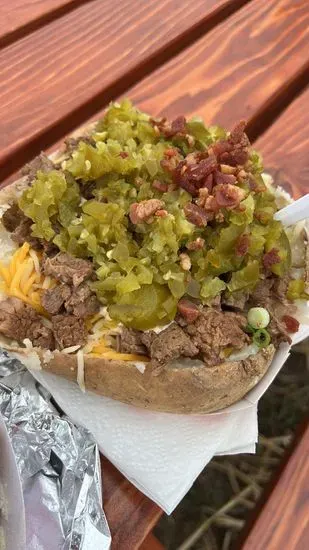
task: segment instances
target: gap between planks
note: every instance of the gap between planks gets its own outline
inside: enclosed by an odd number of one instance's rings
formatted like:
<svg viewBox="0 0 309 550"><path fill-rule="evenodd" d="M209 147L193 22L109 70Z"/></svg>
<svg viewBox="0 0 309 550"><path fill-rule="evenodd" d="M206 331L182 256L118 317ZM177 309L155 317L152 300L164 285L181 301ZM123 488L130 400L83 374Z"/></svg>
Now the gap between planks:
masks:
<svg viewBox="0 0 309 550"><path fill-rule="evenodd" d="M123 74L109 85L66 115L58 122L50 127L40 135L29 140L5 160L4 164L0 166L0 182L15 172L34 156L32 152L48 148L64 136L72 131L105 107L110 101L114 100L148 76L161 66L171 61L173 57L180 54L217 26L252 0L228 0L224 3L220 4L200 20L174 38L169 42L139 62L127 72ZM68 5L74 4L71 9L61 13L64 7L51 13L62 15L71 11L81 5L95 0L77 0ZM37 29L41 27L42 17L38 21ZM1 49L1 37L0 39L0 51ZM29 27L35 23L31 22ZM54 15L53 19L58 18ZM34 26L31 31L35 30Z"/></svg>
<svg viewBox="0 0 309 550"><path fill-rule="evenodd" d="M64 4L44 13L38 15L31 20L22 23L20 27L5 32L0 38L0 50L10 45L20 39L30 34L36 30L45 26L55 20L69 13L84 4L90 3L95 0L69 0Z"/></svg>

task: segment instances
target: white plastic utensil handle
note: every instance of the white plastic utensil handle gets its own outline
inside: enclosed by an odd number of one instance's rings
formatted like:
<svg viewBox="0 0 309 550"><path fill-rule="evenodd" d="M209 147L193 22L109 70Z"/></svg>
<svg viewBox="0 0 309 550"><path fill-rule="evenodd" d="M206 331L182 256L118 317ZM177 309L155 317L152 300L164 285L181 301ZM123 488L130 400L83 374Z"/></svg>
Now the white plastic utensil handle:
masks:
<svg viewBox="0 0 309 550"><path fill-rule="evenodd" d="M287 226L294 225L298 222L308 218L309 220L309 194L308 194L297 200L275 213L274 219L280 221Z"/></svg>

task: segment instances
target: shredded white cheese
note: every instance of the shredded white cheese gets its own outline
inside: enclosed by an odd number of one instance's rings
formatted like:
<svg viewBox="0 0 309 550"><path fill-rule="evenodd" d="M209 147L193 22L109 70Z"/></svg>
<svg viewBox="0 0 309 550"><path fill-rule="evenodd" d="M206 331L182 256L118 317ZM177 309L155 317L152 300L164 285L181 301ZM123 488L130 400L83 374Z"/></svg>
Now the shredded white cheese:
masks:
<svg viewBox="0 0 309 550"><path fill-rule="evenodd" d="M166 329L171 325L173 321L171 321L171 322L165 325L161 326L157 326L151 329L144 331L147 332L155 332L157 334L161 333L162 331Z"/></svg>
<svg viewBox="0 0 309 550"><path fill-rule="evenodd" d="M48 364L54 357L54 353L49 350L46 350L43 354L43 360L45 364Z"/></svg>
<svg viewBox="0 0 309 550"><path fill-rule="evenodd" d="M29 250L29 254L33 261L36 273L39 275L41 274L39 260L37 255L35 251L31 249Z"/></svg>
<svg viewBox="0 0 309 550"><path fill-rule="evenodd" d="M78 345L73 345L75 346L72 346L62 349L62 353L70 354L75 352L82 346Z"/></svg>
<svg viewBox="0 0 309 550"><path fill-rule="evenodd" d="M33 348L33 346L31 340L29 338L25 338L23 341L23 343L25 346L25 347L29 349Z"/></svg>
<svg viewBox="0 0 309 550"><path fill-rule="evenodd" d="M84 371L84 355L82 350L77 351L77 382L81 390L84 394L86 390L85 386Z"/></svg>
<svg viewBox="0 0 309 550"><path fill-rule="evenodd" d="M241 361L246 359L250 356L258 354L259 348L256 344L251 344L247 346L246 346L242 349L231 354L227 359L227 361Z"/></svg>
<svg viewBox="0 0 309 550"><path fill-rule="evenodd" d="M46 276L43 282L42 287L45 290L49 288L51 281L51 280L50 276Z"/></svg>

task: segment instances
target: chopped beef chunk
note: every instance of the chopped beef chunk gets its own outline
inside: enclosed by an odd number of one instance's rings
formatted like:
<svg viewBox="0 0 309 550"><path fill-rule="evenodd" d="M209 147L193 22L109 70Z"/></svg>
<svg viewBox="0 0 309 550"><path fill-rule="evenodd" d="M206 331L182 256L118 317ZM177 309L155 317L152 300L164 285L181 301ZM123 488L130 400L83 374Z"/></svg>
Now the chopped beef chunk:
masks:
<svg viewBox="0 0 309 550"><path fill-rule="evenodd" d="M292 341L287 329L287 328L284 322L273 316L270 323L267 328L268 331L271 337L272 344L277 348L281 343L286 342L290 344L291 344Z"/></svg>
<svg viewBox="0 0 309 550"><path fill-rule="evenodd" d="M177 307L178 311L183 318L189 323L191 323L195 321L199 315L200 311L197 305L194 303L187 299L183 298L178 303Z"/></svg>
<svg viewBox="0 0 309 550"><path fill-rule="evenodd" d="M78 148L80 142L83 142L89 145L93 146L97 145L93 137L89 136L85 135L87 136L82 136L75 138L73 137L69 137L64 140L66 147L66 151L70 154L75 150Z"/></svg>
<svg viewBox="0 0 309 550"><path fill-rule="evenodd" d="M0 302L0 332L8 338L15 340L20 343L22 343L24 339L28 338L34 346L41 347L47 349L54 349L54 340L52 330L45 325L42 319L34 309L17 298L9 298Z"/></svg>
<svg viewBox="0 0 309 550"><path fill-rule="evenodd" d="M47 242L49 241L42 240L42 245L45 257L47 256L50 257L54 256L59 252L59 248L52 242Z"/></svg>
<svg viewBox="0 0 309 550"><path fill-rule="evenodd" d="M49 172L55 169L53 162L45 155L46 154L42 152L36 157L22 169L22 174L28 176L29 181L33 181L36 177L37 171Z"/></svg>
<svg viewBox="0 0 309 550"><path fill-rule="evenodd" d="M266 307L269 301L271 296L271 292L274 282L273 278L269 278L260 280L254 289L250 296L250 301L255 305Z"/></svg>
<svg viewBox="0 0 309 550"><path fill-rule="evenodd" d="M87 283L84 283L77 287L78 288L73 288L71 293L69 297L65 301L65 308L67 312L81 318L85 318L95 314L99 311L100 307L100 303L95 295L92 291Z"/></svg>
<svg viewBox="0 0 309 550"><path fill-rule="evenodd" d="M45 275L49 275L61 282L74 285L72 286L78 286L93 274L93 266L90 261L76 258L66 253L61 252L51 258L45 256L43 268Z"/></svg>
<svg viewBox="0 0 309 550"><path fill-rule="evenodd" d="M6 230L12 233L11 236L12 240L18 244L18 245L22 245L24 242L28 242L32 248L37 249L42 249L41 240L37 238L32 236L32 231L31 227L33 222L30 218L26 217L22 211L15 202L2 216L2 222Z"/></svg>
<svg viewBox="0 0 309 550"><path fill-rule="evenodd" d="M25 216L24 216L23 220L19 224L12 233L11 236L12 240L18 244L18 245L22 245L23 243L28 242L31 247L36 250L40 250L42 247L41 239L32 236L32 231L31 227L33 223L33 221Z"/></svg>
<svg viewBox="0 0 309 550"><path fill-rule="evenodd" d="M54 288L50 289L44 291L41 299L42 305L45 309L48 312L52 315L58 314L63 307L64 303L71 295L71 290L69 286L65 284L58 285Z"/></svg>
<svg viewBox="0 0 309 550"><path fill-rule="evenodd" d="M6 230L12 233L11 237L13 241L20 245L27 241L33 249L39 250L43 248L47 255L51 255L59 251L58 247L52 243L32 236L32 230L31 228L33 221L25 215L19 207L17 203L14 203L9 209L5 211L2 217L2 222Z"/></svg>
<svg viewBox="0 0 309 550"><path fill-rule="evenodd" d="M8 232L13 232L20 224L20 223L24 221L25 216L21 209L19 207L17 203L14 203L5 211L2 217L2 223L5 228Z"/></svg>
<svg viewBox="0 0 309 550"><path fill-rule="evenodd" d="M289 274L288 274L283 277L274 277L273 281L273 292L277 299L278 298L284 304L287 300L287 294L289 283L291 279Z"/></svg>
<svg viewBox="0 0 309 550"><path fill-rule="evenodd" d="M87 330L85 325L84 320L71 315L57 315L52 317L52 323L54 335L56 343L56 347L60 350L69 347L77 345L85 345L87 338Z"/></svg>
<svg viewBox="0 0 309 550"><path fill-rule="evenodd" d="M142 342L147 348L150 354L152 365L158 373L166 363L183 356L188 357L193 357L197 355L199 350L194 344L191 339L176 323L172 323L169 327L157 334L153 332L146 333L142 333L141 338Z"/></svg>
<svg viewBox="0 0 309 550"><path fill-rule="evenodd" d="M232 166L243 165L246 163L249 157L249 149L250 143L248 138L244 131L246 125L245 121L241 121L232 131L230 135L226 140L222 140L212 145L212 149L219 163Z"/></svg>
<svg viewBox="0 0 309 550"><path fill-rule="evenodd" d="M165 206L164 202L158 199L151 199L147 200L144 200L138 203L131 204L130 209L130 219L133 224L138 224L148 220L152 215L156 213L156 211L161 209Z"/></svg>
<svg viewBox="0 0 309 550"><path fill-rule="evenodd" d="M192 342L200 351L203 354L204 360L208 365L217 364L220 359L220 352L227 346L231 346L237 349L241 349L249 340L248 335L243 331L247 324L246 316L239 313L229 312L224 312L214 309L205 307L200 314L194 323L188 324L184 330L190 337Z"/></svg>
<svg viewBox="0 0 309 550"><path fill-rule="evenodd" d="M120 347L119 351L123 353L128 353L142 355L146 355L147 353L146 348L143 344L141 338L142 333L136 330L124 327L121 333L120 338Z"/></svg>

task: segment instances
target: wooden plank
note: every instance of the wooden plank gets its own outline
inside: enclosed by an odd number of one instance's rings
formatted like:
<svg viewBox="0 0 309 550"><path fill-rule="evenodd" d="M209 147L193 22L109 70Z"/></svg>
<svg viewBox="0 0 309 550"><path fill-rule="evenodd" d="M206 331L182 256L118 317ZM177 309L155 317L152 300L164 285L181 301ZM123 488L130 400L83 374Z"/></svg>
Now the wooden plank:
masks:
<svg viewBox="0 0 309 550"><path fill-rule="evenodd" d="M263 154L264 162L268 172L272 174L276 183L282 186L292 195L297 198L309 192L309 137L308 133L309 121L309 87L305 92L298 97L284 112L275 122L258 140L255 145L258 150Z"/></svg>
<svg viewBox="0 0 309 550"><path fill-rule="evenodd" d="M174 117L181 113L187 115L199 114L209 123L215 123L230 127L237 121L245 117L249 122L249 129L257 124L257 120L262 119L262 112L269 112L285 92L292 87L292 80L305 79L309 58L309 0L254 0L225 21L196 43L128 91L126 95L134 100L145 110L155 115Z"/></svg>
<svg viewBox="0 0 309 550"><path fill-rule="evenodd" d="M240 550L280 550L284 549L291 550L306 550L309 546L309 427L309 423L307 422L305 429L292 454L289 458L260 514Z"/></svg>
<svg viewBox="0 0 309 550"><path fill-rule="evenodd" d="M32 29L36 25L61 14L65 11L80 4L80 0L16 0L9 2L6 0L0 0L0 19L1 23L0 34L0 47L15 39L22 34Z"/></svg>
<svg viewBox="0 0 309 550"><path fill-rule="evenodd" d="M151 533L150 533L139 548L139 550L165 550L164 547L155 536Z"/></svg>
<svg viewBox="0 0 309 550"><path fill-rule="evenodd" d="M109 0L93 0L5 48L0 53L0 108L1 114L0 159L5 174L13 172L17 161L20 167L26 159L21 150L34 140L42 148L51 143L55 135L59 138L68 127L82 121L80 109L85 119L114 97L181 48L218 20L219 15L225 14L249 0L187 0L180 2L176 0L148 0L122 0L113 4L112 10ZM9 161L18 149L19 155L10 166ZM47 141L41 138L48 136Z"/></svg>
<svg viewBox="0 0 309 550"><path fill-rule="evenodd" d="M101 457L101 465L102 469L104 508L111 532L113 541L112 544L112 550L137 550L159 519L162 514L162 510L136 488L116 470L106 458Z"/></svg>

